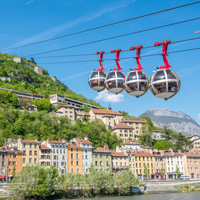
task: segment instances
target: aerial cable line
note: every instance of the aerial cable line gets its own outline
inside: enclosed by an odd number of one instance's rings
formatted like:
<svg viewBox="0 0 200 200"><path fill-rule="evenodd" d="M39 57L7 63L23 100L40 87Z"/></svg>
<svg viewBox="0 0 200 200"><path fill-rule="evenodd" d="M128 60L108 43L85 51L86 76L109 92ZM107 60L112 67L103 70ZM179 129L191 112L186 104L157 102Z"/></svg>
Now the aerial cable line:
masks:
<svg viewBox="0 0 200 200"><path fill-rule="evenodd" d="M59 62L43 63L37 63L41 65L42 64L58 64L69 63L73 63L88 62L96 62L99 60L81 60L77 61L73 61ZM177 53L179 53L189 51L200 50L200 47L197 48L187 49L175 51L168 52L168 54ZM162 54L151 54L147 55L143 55L139 57L145 57L156 56L160 55L159 56ZM136 57L126 57L124 58L120 58L120 60L132 59ZM114 60L116 59L104 59L104 61L107 61Z"/></svg>
<svg viewBox="0 0 200 200"><path fill-rule="evenodd" d="M86 56L92 56L96 55L95 53L91 54L93 53L89 53L87 54L77 54L61 55L49 56L33 57L36 58L49 58L64 57L71 57ZM177 41L171 42L171 44L175 44L183 42L190 41L198 39L200 39L200 37L194 37L196 38L191 38ZM151 48L155 47L155 45L153 46L148 46L142 48L144 49ZM127 50L123 50L120 52L127 52L132 50L128 49ZM111 52L105 52L105 54L111 54Z"/></svg>
<svg viewBox="0 0 200 200"><path fill-rule="evenodd" d="M111 26L120 24L131 21L136 20L142 18L148 17L154 15L166 12L177 9L193 5L200 3L200 0L198 1L197 1L182 5L174 7L159 11L135 17L120 21L104 25L88 29L76 32L61 36L48 39L39 41L37 42L31 43L24 45L19 46L3 50L6 51L16 49L29 46L38 44L55 40L62 38L71 36L76 35L87 32L93 31L99 29L100 29Z"/></svg>
<svg viewBox="0 0 200 200"><path fill-rule="evenodd" d="M151 28L142 30L129 33L116 36L111 37L98 40L93 41L80 44L75 45L62 48L52 50L38 53L33 54L25 56L26 57L38 55L54 52L63 50L73 48L82 46L96 43L105 41L118 38L127 36L140 33L149 31L158 29L167 27L176 25L189 22L193 21L198 20L200 19L200 17L196 17L198 18L194 18L187 20L181 21L169 24L164 25Z"/></svg>

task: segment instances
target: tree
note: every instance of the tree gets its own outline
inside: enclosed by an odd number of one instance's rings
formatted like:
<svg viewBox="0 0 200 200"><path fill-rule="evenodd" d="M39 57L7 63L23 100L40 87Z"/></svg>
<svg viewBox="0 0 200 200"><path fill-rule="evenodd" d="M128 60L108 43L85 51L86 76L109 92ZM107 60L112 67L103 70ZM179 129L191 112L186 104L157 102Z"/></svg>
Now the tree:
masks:
<svg viewBox="0 0 200 200"><path fill-rule="evenodd" d="M32 101L33 104L37 106L38 106L38 111L46 110L48 112L52 111L54 108L53 106L48 99L36 99Z"/></svg>
<svg viewBox="0 0 200 200"><path fill-rule="evenodd" d="M161 175L164 176L165 174L165 169L162 165L161 171Z"/></svg>
<svg viewBox="0 0 200 200"><path fill-rule="evenodd" d="M147 164L146 166L145 164L144 173L146 176L149 175L149 170L147 166Z"/></svg>
<svg viewBox="0 0 200 200"><path fill-rule="evenodd" d="M179 167L176 165L176 171L175 171L178 177L181 175Z"/></svg>
<svg viewBox="0 0 200 200"><path fill-rule="evenodd" d="M169 141L171 138L171 130L166 126L164 126L163 129L163 137L166 138L164 139Z"/></svg>
<svg viewBox="0 0 200 200"><path fill-rule="evenodd" d="M158 140L154 146L154 148L159 150L163 150L164 148L163 144L160 142Z"/></svg>
<svg viewBox="0 0 200 200"><path fill-rule="evenodd" d="M12 170L12 177L14 178L16 174L16 171L15 164Z"/></svg>

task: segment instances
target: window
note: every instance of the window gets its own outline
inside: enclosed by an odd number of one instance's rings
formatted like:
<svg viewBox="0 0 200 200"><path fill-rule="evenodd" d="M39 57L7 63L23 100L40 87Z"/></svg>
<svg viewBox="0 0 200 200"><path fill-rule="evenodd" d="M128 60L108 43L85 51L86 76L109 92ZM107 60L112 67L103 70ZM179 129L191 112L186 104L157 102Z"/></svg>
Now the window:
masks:
<svg viewBox="0 0 200 200"><path fill-rule="evenodd" d="M34 162L36 165L37 161L37 158L34 158Z"/></svg>
<svg viewBox="0 0 200 200"><path fill-rule="evenodd" d="M9 169L9 173L11 173L11 169Z"/></svg>
<svg viewBox="0 0 200 200"><path fill-rule="evenodd" d="M102 158L102 156L104 155L100 154L100 158Z"/></svg>
<svg viewBox="0 0 200 200"><path fill-rule="evenodd" d="M85 153L87 153L87 150L85 150Z"/></svg>
<svg viewBox="0 0 200 200"><path fill-rule="evenodd" d="M95 161L95 166L98 166L98 161Z"/></svg>
<svg viewBox="0 0 200 200"><path fill-rule="evenodd" d="M58 155L59 151L57 148L57 153Z"/></svg>
<svg viewBox="0 0 200 200"><path fill-rule="evenodd" d="M53 153L55 153L55 149L53 149Z"/></svg>
<svg viewBox="0 0 200 200"><path fill-rule="evenodd" d="M65 156L63 154L62 159L65 160Z"/></svg>
<svg viewBox="0 0 200 200"><path fill-rule="evenodd" d="M34 156L37 156L37 151L34 151Z"/></svg>
<svg viewBox="0 0 200 200"><path fill-rule="evenodd" d="M88 159L88 155L85 155L85 159Z"/></svg>
<svg viewBox="0 0 200 200"><path fill-rule="evenodd" d="M23 150L23 156L26 156L26 150Z"/></svg>
<svg viewBox="0 0 200 200"><path fill-rule="evenodd" d="M32 151L29 151L29 155L32 155Z"/></svg>
<svg viewBox="0 0 200 200"><path fill-rule="evenodd" d="M72 167L74 164L72 160L71 163Z"/></svg>
<svg viewBox="0 0 200 200"><path fill-rule="evenodd" d="M23 158L23 163L25 163L25 158Z"/></svg>
<svg viewBox="0 0 200 200"><path fill-rule="evenodd" d="M103 166L103 161L100 161L100 165Z"/></svg>
<svg viewBox="0 0 200 200"><path fill-rule="evenodd" d="M77 147L76 152L78 152L78 148Z"/></svg>
<svg viewBox="0 0 200 200"><path fill-rule="evenodd" d="M76 153L76 159L79 159L79 155L80 154Z"/></svg>
<svg viewBox="0 0 200 200"><path fill-rule="evenodd" d="M79 166L79 161L76 161L76 165Z"/></svg>
<svg viewBox="0 0 200 200"><path fill-rule="evenodd" d="M72 167L71 169L71 173L74 173L74 169Z"/></svg>
<svg viewBox="0 0 200 200"><path fill-rule="evenodd" d="M32 161L32 158L29 158L29 162L31 165Z"/></svg>
<svg viewBox="0 0 200 200"><path fill-rule="evenodd" d="M11 163L13 162L9 161L9 166L13 164Z"/></svg>
<svg viewBox="0 0 200 200"><path fill-rule="evenodd" d="M60 149L60 153L62 153L62 149Z"/></svg>
<svg viewBox="0 0 200 200"><path fill-rule="evenodd" d="M109 161L106 161L106 166L109 167Z"/></svg>
<svg viewBox="0 0 200 200"><path fill-rule="evenodd" d="M23 148L26 148L26 144L23 144Z"/></svg>
<svg viewBox="0 0 200 200"><path fill-rule="evenodd" d="M53 166L57 167L56 166L56 162L53 162Z"/></svg>
<svg viewBox="0 0 200 200"><path fill-rule="evenodd" d="M30 148L32 148L32 144L30 144Z"/></svg>
<svg viewBox="0 0 200 200"><path fill-rule="evenodd" d="M106 154L106 158L109 158L109 154Z"/></svg>
<svg viewBox="0 0 200 200"><path fill-rule="evenodd" d="M12 156L10 153L9 157L11 158Z"/></svg>
<svg viewBox="0 0 200 200"><path fill-rule="evenodd" d="M78 169L77 167L76 172L79 173L79 168Z"/></svg>
<svg viewBox="0 0 200 200"><path fill-rule="evenodd" d="M37 144L36 145L35 143L34 148L37 148Z"/></svg>

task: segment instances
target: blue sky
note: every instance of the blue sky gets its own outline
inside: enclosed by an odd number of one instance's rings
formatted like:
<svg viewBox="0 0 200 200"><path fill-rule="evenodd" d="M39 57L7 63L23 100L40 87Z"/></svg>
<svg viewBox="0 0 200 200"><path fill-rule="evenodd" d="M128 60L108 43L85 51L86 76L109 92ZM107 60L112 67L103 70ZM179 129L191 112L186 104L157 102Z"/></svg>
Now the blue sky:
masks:
<svg viewBox="0 0 200 200"><path fill-rule="evenodd" d="M88 0L18 0L0 0L0 25L1 29L0 34L0 51L12 47L42 40L102 25L172 7L192 2L192 0L155 0L151 1L147 0L116 0L108 1L104 0L100 1ZM185 112L200 123L200 85L199 81L200 67L200 50L174 54L170 54L168 59L172 69L178 73L182 82L181 90L175 97L167 101L158 99L152 95L150 91L142 97L137 99L123 92L120 96L110 96L109 92L101 95L90 89L87 82L92 69L99 68L99 62L84 63L41 65L44 68L48 70L50 75L54 75L76 93L80 93L88 98L95 99L105 107L110 102L113 110L124 110L135 116L139 115L147 109L162 108ZM134 21L96 31L33 46L10 51L7 53L20 55L24 56L40 52L60 48L103 38L140 30L184 20L192 18L199 17L200 3L192 6ZM192 22L142 33L90 45L47 54L43 56L54 55L76 54L87 53L94 53L99 50L109 51L116 48L127 49L131 46L137 45L150 46L156 42L169 39L173 42L179 40L195 37L194 31L200 30L200 20ZM163 64L162 56L142 58L141 63L145 71L150 77L153 73L154 68ZM47 59L36 58L36 63L69 61L74 60L98 60L99 56L86 56L88 57L45 58ZM169 46L169 51L200 47L200 40L198 40ZM129 69L136 66L135 59L120 62L124 72L127 73ZM161 47L150 49L143 49L141 54L156 53L161 53ZM104 61L104 65L106 72L110 69L115 67L115 61ZM134 56L135 52L121 52L121 58L125 57ZM114 54L104 55L104 58L115 58Z"/></svg>

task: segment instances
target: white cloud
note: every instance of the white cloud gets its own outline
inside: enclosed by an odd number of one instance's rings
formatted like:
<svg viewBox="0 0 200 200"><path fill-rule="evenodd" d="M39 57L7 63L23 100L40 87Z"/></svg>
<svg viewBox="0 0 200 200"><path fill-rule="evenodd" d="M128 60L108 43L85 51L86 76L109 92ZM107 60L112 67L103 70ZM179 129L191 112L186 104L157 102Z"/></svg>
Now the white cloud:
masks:
<svg viewBox="0 0 200 200"><path fill-rule="evenodd" d="M115 103L122 102L124 97L124 95L122 94L117 94L119 95L109 93L107 90L105 90L103 91L98 93L98 96L94 99L97 100L101 100L105 102L110 102Z"/></svg>
<svg viewBox="0 0 200 200"><path fill-rule="evenodd" d="M76 19L66 23L62 24L50 29L44 31L40 33L28 38L18 42L10 46L5 48L3 51L7 49L13 48L13 47L25 45L31 43L38 42L36 41L44 40L48 38L50 38L66 30L67 29L71 28L80 24L88 22L96 18L100 17L105 14L109 13L115 10L125 7L134 2L136 1L134 0L128 0L124 1L118 1L120 2L114 5L116 6L113 6L113 2L111 5L111 3L107 4L100 9L95 11L91 13ZM31 1L26 4L33 2L34 1ZM7 52L9 52L8 50Z"/></svg>
<svg viewBox="0 0 200 200"><path fill-rule="evenodd" d="M24 5L27 5L33 2L35 0L32 0L28 2Z"/></svg>
<svg viewBox="0 0 200 200"><path fill-rule="evenodd" d="M200 113L197 115L198 119L199 121L200 119Z"/></svg>

